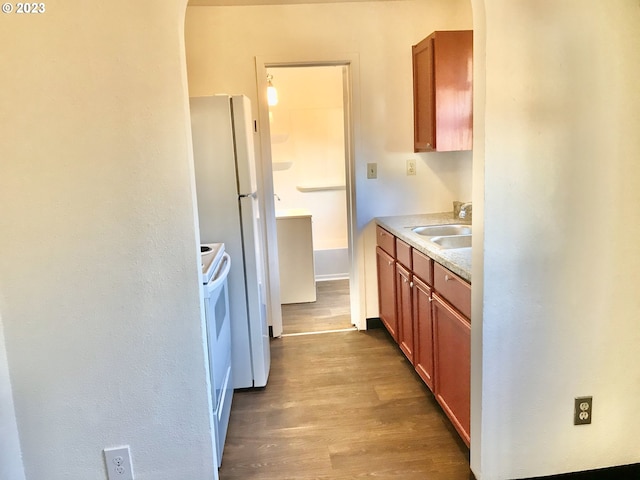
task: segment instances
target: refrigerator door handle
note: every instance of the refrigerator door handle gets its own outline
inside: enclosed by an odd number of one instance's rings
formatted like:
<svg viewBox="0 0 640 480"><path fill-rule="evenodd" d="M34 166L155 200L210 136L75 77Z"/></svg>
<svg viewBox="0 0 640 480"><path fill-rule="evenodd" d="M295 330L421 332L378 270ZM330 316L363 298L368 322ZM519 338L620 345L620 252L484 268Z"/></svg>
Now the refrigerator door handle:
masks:
<svg viewBox="0 0 640 480"><path fill-rule="evenodd" d="M247 197L253 198L257 198L257 195L254 191L253 193L243 194L239 194L239 198L249 198Z"/></svg>

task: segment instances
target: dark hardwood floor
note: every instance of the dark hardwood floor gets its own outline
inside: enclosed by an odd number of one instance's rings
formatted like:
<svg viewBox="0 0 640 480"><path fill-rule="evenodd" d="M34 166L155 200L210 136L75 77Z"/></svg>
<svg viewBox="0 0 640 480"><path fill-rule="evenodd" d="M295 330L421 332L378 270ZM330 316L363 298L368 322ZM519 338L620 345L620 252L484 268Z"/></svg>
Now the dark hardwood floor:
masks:
<svg viewBox="0 0 640 480"><path fill-rule="evenodd" d="M353 331L285 337L271 340L272 364L268 385L264 389L236 391L233 400L230 425L220 475L220 480L278 480L297 479L338 480L358 479L447 480L466 480L470 478L468 451L431 394L384 329L374 329L364 332Z"/></svg>

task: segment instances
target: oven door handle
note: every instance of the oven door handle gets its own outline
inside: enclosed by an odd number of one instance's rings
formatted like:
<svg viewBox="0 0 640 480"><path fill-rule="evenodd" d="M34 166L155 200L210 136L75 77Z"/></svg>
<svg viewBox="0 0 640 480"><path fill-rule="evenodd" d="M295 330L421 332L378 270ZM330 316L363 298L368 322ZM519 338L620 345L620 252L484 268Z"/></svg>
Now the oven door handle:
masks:
<svg viewBox="0 0 640 480"><path fill-rule="evenodd" d="M217 271L214 275L212 279L206 286L208 292L211 292L220 287L222 283L226 281L231 265L231 260L229 255L225 252L222 259L219 267Z"/></svg>

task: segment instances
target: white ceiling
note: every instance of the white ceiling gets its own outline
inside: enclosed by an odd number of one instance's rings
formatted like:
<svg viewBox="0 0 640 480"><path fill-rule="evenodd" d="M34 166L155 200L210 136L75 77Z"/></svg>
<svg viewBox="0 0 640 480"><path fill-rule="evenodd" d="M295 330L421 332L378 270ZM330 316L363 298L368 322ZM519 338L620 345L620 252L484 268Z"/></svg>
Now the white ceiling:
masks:
<svg viewBox="0 0 640 480"><path fill-rule="evenodd" d="M343 3L369 1L398 1L396 0L188 0L188 6L237 6L260 5L270 5L293 4L327 3Z"/></svg>

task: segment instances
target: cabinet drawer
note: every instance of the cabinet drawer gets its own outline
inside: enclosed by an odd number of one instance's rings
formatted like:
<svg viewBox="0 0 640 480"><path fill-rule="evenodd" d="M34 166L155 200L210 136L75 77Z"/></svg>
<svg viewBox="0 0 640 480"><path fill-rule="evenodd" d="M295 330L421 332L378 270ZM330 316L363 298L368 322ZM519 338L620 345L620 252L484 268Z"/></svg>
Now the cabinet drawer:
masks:
<svg viewBox="0 0 640 480"><path fill-rule="evenodd" d="M413 273L429 286L433 286L433 260L420 252L414 249L413 248L412 253Z"/></svg>
<svg viewBox="0 0 640 480"><path fill-rule="evenodd" d="M396 257L395 244L395 236L378 225L376 228L377 241L377 245L381 247L383 250L394 258Z"/></svg>
<svg viewBox="0 0 640 480"><path fill-rule="evenodd" d="M401 240L396 238L395 242L396 248L396 260L402 264L410 270L412 269L411 257L411 253L412 249L408 244Z"/></svg>
<svg viewBox="0 0 640 480"><path fill-rule="evenodd" d="M434 263L434 289L454 307L469 319L471 318L471 285L438 263Z"/></svg>

